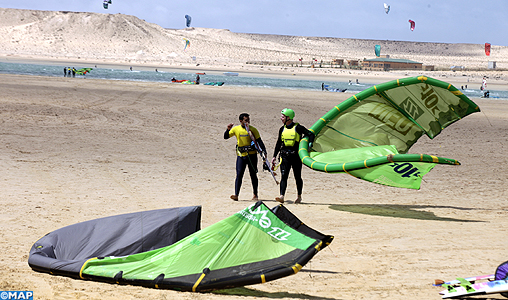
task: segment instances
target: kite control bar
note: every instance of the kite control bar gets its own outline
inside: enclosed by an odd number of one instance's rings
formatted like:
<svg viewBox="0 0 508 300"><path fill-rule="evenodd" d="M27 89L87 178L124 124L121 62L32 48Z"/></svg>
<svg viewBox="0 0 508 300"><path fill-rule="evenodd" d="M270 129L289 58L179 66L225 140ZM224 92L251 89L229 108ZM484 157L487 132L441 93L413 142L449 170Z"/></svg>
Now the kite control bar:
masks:
<svg viewBox="0 0 508 300"><path fill-rule="evenodd" d="M245 127L249 135L256 150L260 155L262 159L263 163L267 168L267 170L269 170L277 185L279 183L276 178L275 174L270 165L270 163L267 159L265 154L260 147L250 129L248 124L245 124Z"/></svg>

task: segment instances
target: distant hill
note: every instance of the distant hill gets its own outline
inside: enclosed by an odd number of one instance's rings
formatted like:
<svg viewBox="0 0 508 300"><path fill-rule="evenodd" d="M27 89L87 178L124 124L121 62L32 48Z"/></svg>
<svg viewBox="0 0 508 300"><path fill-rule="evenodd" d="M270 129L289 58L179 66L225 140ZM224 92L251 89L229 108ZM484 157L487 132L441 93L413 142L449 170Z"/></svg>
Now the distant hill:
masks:
<svg viewBox="0 0 508 300"><path fill-rule="evenodd" d="M307 61L313 59L328 61L338 58L347 59L355 59L374 58L374 45L381 44L381 54L388 54L393 58L411 59L427 65L446 67L457 65L473 68L486 67L488 61L497 61L498 67L508 68L508 47L492 45L492 54L487 58L484 52L484 45L474 44L425 43L419 42L290 36L240 33L235 33L225 29L192 28L176 29L166 29L130 15L79 12L22 10L0 8L0 56L15 55L23 57L85 59L146 63L169 64L192 64L198 62L202 64L243 64L249 61L297 61L301 58ZM184 52L185 39L190 39L190 47Z"/></svg>

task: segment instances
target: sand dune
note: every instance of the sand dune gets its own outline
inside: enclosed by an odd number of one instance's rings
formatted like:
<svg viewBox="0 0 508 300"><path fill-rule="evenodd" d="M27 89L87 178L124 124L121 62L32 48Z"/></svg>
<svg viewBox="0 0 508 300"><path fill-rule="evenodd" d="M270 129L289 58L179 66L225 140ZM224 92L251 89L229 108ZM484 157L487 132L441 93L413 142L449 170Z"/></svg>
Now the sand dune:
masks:
<svg viewBox="0 0 508 300"><path fill-rule="evenodd" d="M301 58L306 61L313 59L328 61L338 58L349 60L355 59L374 58L374 45L381 45L382 53L394 58L409 59L442 68L448 68L453 65L464 66L468 68L487 68L487 61L496 61L498 68L508 68L508 47L493 45L491 57L485 57L483 44L458 44L334 38L235 33L225 29L193 28L177 29L166 29L130 15L77 12L62 12L7 9L0 8L0 33L3 37L0 41L0 55L47 59L76 59L133 63L156 63L160 65L197 65L238 66L243 65L248 61L297 61ZM184 51L184 38L191 40L191 47Z"/></svg>

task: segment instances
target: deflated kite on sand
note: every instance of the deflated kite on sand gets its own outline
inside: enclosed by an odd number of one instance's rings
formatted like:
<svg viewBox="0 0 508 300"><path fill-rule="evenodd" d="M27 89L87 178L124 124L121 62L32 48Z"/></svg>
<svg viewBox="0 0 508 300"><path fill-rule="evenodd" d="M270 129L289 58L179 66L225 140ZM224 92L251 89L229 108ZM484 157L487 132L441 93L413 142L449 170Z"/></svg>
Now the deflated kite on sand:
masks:
<svg viewBox="0 0 508 300"><path fill-rule="evenodd" d="M365 180L390 186L419 189L423 175L427 173L437 164L460 165L457 160L422 154L407 154L408 150L425 133L431 140L446 127L472 113L480 111L479 107L454 86L445 82L422 76L391 81L367 89L353 96L336 106L316 122L310 129L317 136L310 148L308 139L304 138L300 143L299 154L303 163L314 170L326 172L344 172Z"/></svg>
<svg viewBox="0 0 508 300"><path fill-rule="evenodd" d="M191 291L203 291L236 287L266 282L297 273L316 253L325 247L333 240L332 236L322 234L305 225L282 205L270 209L260 201L229 217L200 231L201 206L197 206L156 210L121 215L98 219L71 225L52 232L35 242L30 251L28 263L36 271L76 278L122 284L142 285L147 287Z"/></svg>

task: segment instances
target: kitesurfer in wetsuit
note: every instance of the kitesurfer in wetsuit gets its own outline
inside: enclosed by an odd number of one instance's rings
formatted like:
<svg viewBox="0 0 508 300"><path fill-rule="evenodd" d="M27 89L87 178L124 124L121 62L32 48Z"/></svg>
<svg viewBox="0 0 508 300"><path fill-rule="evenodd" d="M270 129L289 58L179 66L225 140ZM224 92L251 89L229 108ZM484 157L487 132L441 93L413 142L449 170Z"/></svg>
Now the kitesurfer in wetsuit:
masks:
<svg viewBox="0 0 508 300"><path fill-rule="evenodd" d="M257 166L258 161L257 152L252 144L251 138L245 126L247 124L249 128L261 149L266 154L266 149L258 131L255 127L250 125L250 116L246 112L239 115L240 125L233 127L233 123L228 124L225 132L224 133L224 139L228 139L235 135L237 139L236 154L237 152L236 168L235 193L229 197L233 200L237 202L240 191L245 170L248 167L253 189L253 196L252 200L257 201L258 199L258 189Z"/></svg>
<svg viewBox="0 0 508 300"><path fill-rule="evenodd" d="M298 196L294 203L300 203L302 199L301 197L303 188L303 180L301 176L302 164L298 152L300 140L304 137L309 137L309 143L314 142L315 135L303 126L293 121L295 114L295 112L291 109L286 108L281 111L281 120L283 124L279 131L277 143L276 144L272 161L272 165L275 165L277 160L276 158L279 153L282 160L280 168L281 170L280 195L274 199L280 203L284 203L284 196L286 191L289 172L292 168L296 183Z"/></svg>

